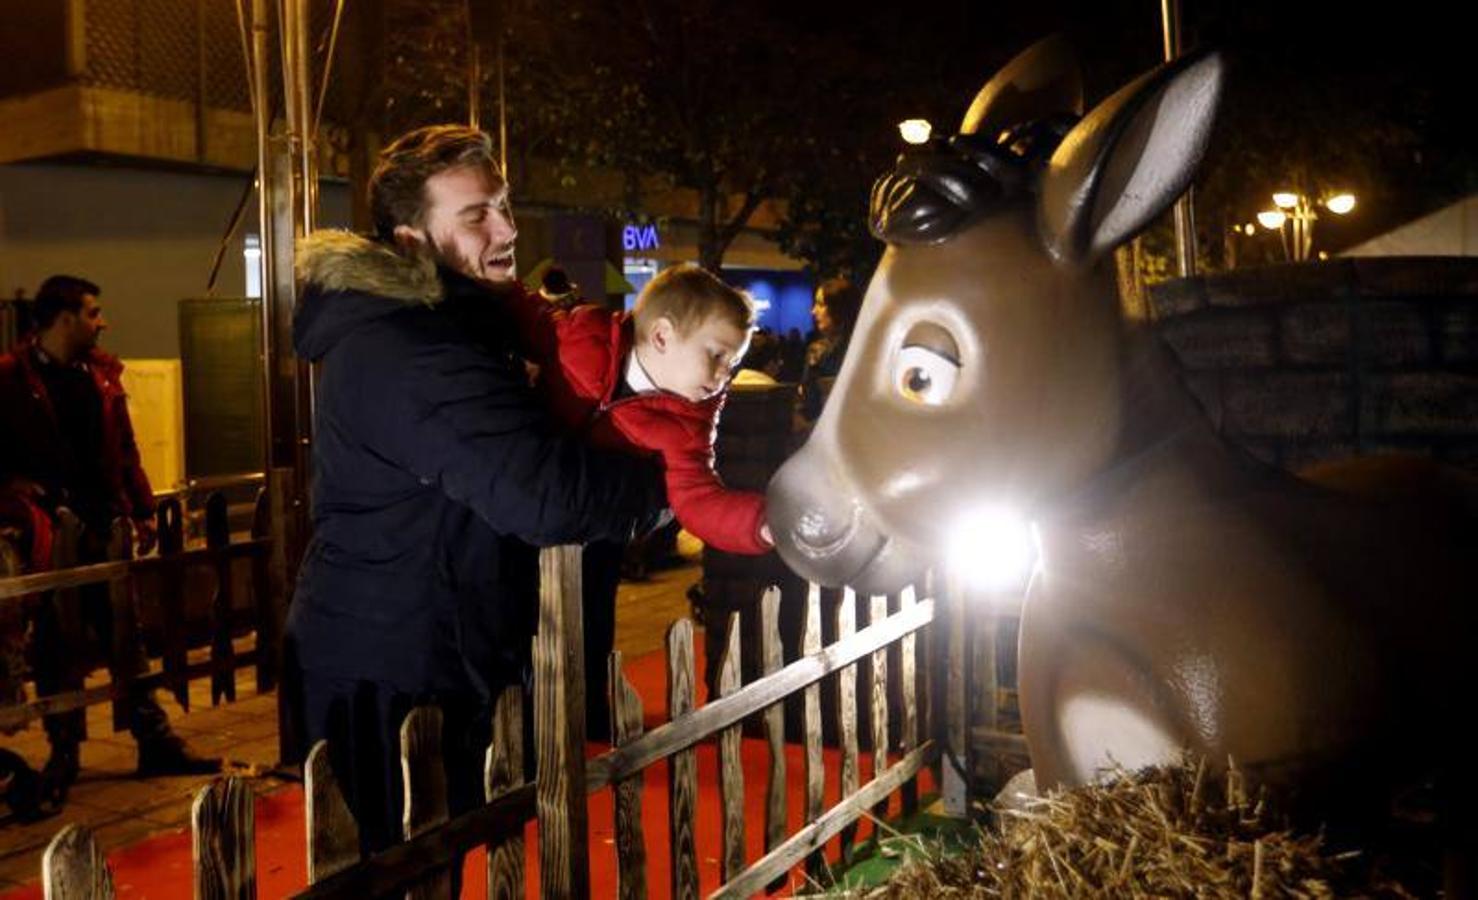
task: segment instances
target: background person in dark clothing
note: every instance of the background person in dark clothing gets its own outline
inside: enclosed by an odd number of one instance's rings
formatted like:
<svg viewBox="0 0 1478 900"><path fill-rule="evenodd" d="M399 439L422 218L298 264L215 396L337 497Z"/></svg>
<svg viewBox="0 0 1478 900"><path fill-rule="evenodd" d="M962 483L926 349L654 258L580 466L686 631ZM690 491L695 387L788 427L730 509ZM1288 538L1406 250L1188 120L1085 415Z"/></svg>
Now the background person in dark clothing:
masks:
<svg viewBox="0 0 1478 900"><path fill-rule="evenodd" d="M537 545L629 538L664 507L657 467L644 459L597 451L560 436L531 388L500 298L523 288L514 280L514 221L488 136L462 126L433 126L406 134L385 149L370 184L376 239L319 231L298 248L298 275L304 286L293 324L296 351L322 366L315 426L312 539L305 556L289 618L289 653L302 671L304 728L309 742L325 739L367 852L400 840L401 798L398 732L406 711L422 702L441 706L448 794L454 815L482 803L483 753L490 738L491 701L502 688L525 680L538 607Z"/></svg>
<svg viewBox="0 0 1478 900"><path fill-rule="evenodd" d="M824 282L817 288L812 312L819 335L807 347L802 383L802 416L807 423L814 423L819 416L827 394L842 364L863 300L862 292L846 278L834 278Z"/></svg>
<svg viewBox="0 0 1478 900"><path fill-rule="evenodd" d="M98 301L99 287L84 279L62 275L47 279L32 302L36 333L0 360L0 490L7 500L54 516L58 508L69 508L83 524L78 560L84 564L104 560L114 518L131 518L140 554L149 552L154 542L154 498L140 461L121 383L122 363L100 350L97 343L107 324ZM219 760L193 758L169 728L167 718L149 690L136 689L130 700L130 729L139 746L139 774L196 773L217 770ZM39 696L80 689L92 660L70 658L60 633L56 606L49 600L40 606L35 625L33 668ZM44 717L52 749L45 773L62 794L78 773L80 741L85 737L85 710L80 709ZM111 646L112 612L106 585L90 585L79 591L82 620L106 655ZM143 649L138 647L133 675L146 670Z"/></svg>

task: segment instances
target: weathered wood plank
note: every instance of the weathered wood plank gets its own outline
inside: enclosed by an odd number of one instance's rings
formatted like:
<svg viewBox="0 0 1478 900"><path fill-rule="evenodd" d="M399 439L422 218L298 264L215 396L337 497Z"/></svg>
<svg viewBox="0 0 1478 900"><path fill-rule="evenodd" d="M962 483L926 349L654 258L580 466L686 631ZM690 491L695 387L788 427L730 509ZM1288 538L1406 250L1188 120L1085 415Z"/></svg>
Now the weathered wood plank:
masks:
<svg viewBox="0 0 1478 900"><path fill-rule="evenodd" d="M107 587L112 618L110 658L110 675L119 692L112 704L112 722L114 732L126 731L131 724L133 705L129 698L133 697L132 686L138 675L137 668L139 649L137 629L137 611L134 601L134 584L130 576L114 581L109 581ZM126 561L132 558L134 546L132 525L127 518L114 519L107 553L109 561Z"/></svg>
<svg viewBox="0 0 1478 900"><path fill-rule="evenodd" d="M267 538L270 542L263 565L267 590L259 595L257 627L260 647L280 648L291 589L289 567L289 535L294 475L290 468L271 468L268 473L254 516L253 537ZM271 690L275 686L282 671L277 653L263 653L258 661L257 683L259 691ZM288 728L283 728L282 743L286 743Z"/></svg>
<svg viewBox="0 0 1478 900"><path fill-rule="evenodd" d="M618 895L621 900L647 900L646 858L641 806L643 778L640 772L614 783L616 844L618 865ZM640 737L643 729L643 709L641 699L624 674L621 653L617 651L610 654L611 730L616 747L626 745Z"/></svg>
<svg viewBox="0 0 1478 900"><path fill-rule="evenodd" d="M672 754L669 764L669 809L671 860L671 896L676 900L686 900L697 897L699 889L695 833L697 787L696 752L690 748ZM692 622L686 618L672 623L667 636L668 662L668 719L674 723L692 711L695 700L695 683Z"/></svg>
<svg viewBox="0 0 1478 900"><path fill-rule="evenodd" d="M331 766L327 741L320 740L311 750L304 764L304 782L308 883L316 883L357 863L360 858L359 836L357 824L348 806Z"/></svg>
<svg viewBox="0 0 1478 900"><path fill-rule="evenodd" d="M256 493L251 534L253 540L265 542L268 546L267 551L254 556L251 563L251 577L255 626L259 644L265 641L276 641L280 639L275 627L276 599L273 594L271 550L272 524L269 492L265 484ZM277 671L270 661L258 661L256 673L256 689L260 693L272 690L276 685Z"/></svg>
<svg viewBox="0 0 1478 900"><path fill-rule="evenodd" d="M888 656L889 648L883 648L873 653L871 661L871 717L874 776L886 770L888 763L889 733L888 708L888 691L889 677ZM888 597L884 595L875 595L870 598L870 622L874 624L880 623L888 617ZM885 796L878 807L874 807L873 814L880 819L887 817L889 799ZM878 831L874 828L874 840L880 839Z"/></svg>
<svg viewBox="0 0 1478 900"><path fill-rule="evenodd" d="M967 675L969 666L967 660L968 650L966 605L969 601L966 588L959 575L950 575L947 580L942 614L944 626L945 659L943 663L943 745L941 749L943 764L941 791L945 814L957 817L968 816L966 773L968 766L967 724L969 707Z"/></svg>
<svg viewBox="0 0 1478 900"><path fill-rule="evenodd" d="M406 717L400 729L401 765L404 778L403 817L403 834L406 839L415 838L449 821L449 808L442 742L443 716L439 708L424 706L413 709ZM436 900L452 897L452 874L449 867L443 867L411 886L406 893L407 900Z"/></svg>
<svg viewBox="0 0 1478 900"><path fill-rule="evenodd" d="M12 731L32 720L53 714L81 708L126 697L119 685L108 683L81 690L45 696L21 705L0 708L0 731ZM134 678L136 684L147 691L165 687L165 676L161 671ZM206 660L189 665L186 670L191 679L209 674L211 663ZM238 655L238 664L243 667L254 663L257 651L253 649Z"/></svg>
<svg viewBox="0 0 1478 900"><path fill-rule="evenodd" d="M198 791L192 806L194 885L194 895L197 900L252 900L256 895L254 847L254 799L249 783L244 779L231 777L217 780Z"/></svg>
<svg viewBox="0 0 1478 900"><path fill-rule="evenodd" d="M581 553L579 546L546 547L540 554L540 617L538 634L534 642L535 692L535 721L541 896L548 898L581 897L589 895L587 807L584 758L585 718Z"/></svg>
<svg viewBox="0 0 1478 900"><path fill-rule="evenodd" d="M49 843L42 857L42 883L44 900L113 900L115 893L110 869L90 830L78 824L67 824Z"/></svg>
<svg viewBox="0 0 1478 900"><path fill-rule="evenodd" d="M972 661L971 686L976 704L975 713L971 721L991 730L999 728L1000 704L998 653L997 643L1000 627L1000 616L998 612L997 595L987 594L972 598L971 611L976 628L970 636L975 654Z"/></svg>
<svg viewBox="0 0 1478 900"><path fill-rule="evenodd" d="M845 798L816 821L801 830L782 845L752 865L739 877L722 886L710 895L710 900L749 897L761 890L765 884L821 849L830 838L850 825L866 810L917 773L931 758L936 746L931 741L913 751L855 794Z"/></svg>
<svg viewBox="0 0 1478 900"><path fill-rule="evenodd" d="M159 592L160 617L163 630L163 667L168 688L182 708L188 712L190 707L187 668L187 648L184 573L184 564L177 558L184 550L183 513L178 497L168 497L159 503L156 511L159 557L164 568L160 571Z"/></svg>
<svg viewBox="0 0 1478 900"><path fill-rule="evenodd" d="M741 726L734 725L719 732L719 765L723 830L721 857L721 871L725 879L733 877L743 868L745 847L743 771L741 757ZM741 686L741 657L740 614L730 613L725 632L726 636L717 682L717 692L720 697L733 694Z"/></svg>
<svg viewBox="0 0 1478 900"><path fill-rule="evenodd" d="M491 802L524 782L523 690L516 685L505 689L496 700L493 715L492 740L487 752L485 770L486 801ZM488 900L521 900L525 895L525 843L523 834L521 830L505 837L496 837L489 843L487 858Z"/></svg>
<svg viewBox="0 0 1478 900"><path fill-rule="evenodd" d="M41 592L121 580L132 574L159 571L179 563L190 564L212 562L222 553L233 559L244 558L264 558L270 546L270 540L254 539L233 543L223 551L201 548L185 550L177 557L165 560L155 556L90 564L85 566L72 565L60 570L0 578L0 603L18 598Z"/></svg>
<svg viewBox="0 0 1478 900"><path fill-rule="evenodd" d="M897 707L901 712L902 720L899 732L899 751L906 754L919 745L918 684L918 636L911 633L900 640L900 673L895 682L897 686ZM906 818L918 809L918 783L914 780L908 780L901 787L902 813ZM895 614L900 614L912 609L916 604L914 587L907 587L898 596Z"/></svg>
<svg viewBox="0 0 1478 900"><path fill-rule="evenodd" d="M223 699L233 703L236 697L234 647L232 640L232 622L234 607L234 583L230 558L221 555L216 557L214 568L217 582L212 604L212 630L211 659L213 663L211 695L212 705L218 705ZM205 505L206 548L221 551L231 543L226 498L221 492L212 492Z"/></svg>
<svg viewBox="0 0 1478 900"><path fill-rule="evenodd" d="M534 783L525 783L505 793L495 801L457 817L415 839L398 844L363 860L359 864L310 886L293 896L299 900L324 900L336 898L382 897L433 871L451 856L464 854L500 836L507 836L523 830L524 825L535 817L536 789Z"/></svg>
<svg viewBox="0 0 1478 900"><path fill-rule="evenodd" d="M805 802L804 821L813 825L820 819L824 805L825 770L823 756L823 732L820 684L816 681L805 688L804 699ZM805 658L813 657L821 651L822 630L820 588L812 582L808 590L802 639L802 651ZM807 876L821 884L827 871L823 851L819 848L806 859Z"/></svg>
<svg viewBox="0 0 1478 900"><path fill-rule="evenodd" d="M858 739L857 684L857 668L855 664L842 669L838 674L838 730L841 752L840 792L843 797L849 797L857 793L860 783ZM856 632L857 596L851 588L847 588L837 609L837 632L839 642L849 640ZM841 829L841 858L844 865L850 866L854 861L857 826L853 823Z"/></svg>
<svg viewBox="0 0 1478 900"><path fill-rule="evenodd" d="M767 852L784 843L787 826L785 731L784 703L777 703L764 710L764 727L769 753L770 768L768 773L765 830L765 848ZM762 595L760 606L760 630L762 674L770 677L783 668L783 651L779 629L780 588L771 586ZM783 879L768 886L767 892L779 890L784 884Z"/></svg>
<svg viewBox="0 0 1478 900"><path fill-rule="evenodd" d="M694 711L680 722L668 722L627 746L618 748L589 761L586 771L587 788L592 791L608 786L613 778L626 777L774 704L839 670L932 621L935 607L931 601L923 601L909 614L890 617L882 623L857 632L851 639L829 645L792 663L774 675L765 677L745 686L733 696L717 699Z"/></svg>

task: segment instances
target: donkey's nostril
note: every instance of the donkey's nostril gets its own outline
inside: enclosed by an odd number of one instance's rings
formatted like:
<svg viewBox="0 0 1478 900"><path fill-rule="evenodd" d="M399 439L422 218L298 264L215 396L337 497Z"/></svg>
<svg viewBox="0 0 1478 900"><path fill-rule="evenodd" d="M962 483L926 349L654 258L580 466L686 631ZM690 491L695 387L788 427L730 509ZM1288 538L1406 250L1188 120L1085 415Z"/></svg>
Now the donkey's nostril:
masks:
<svg viewBox="0 0 1478 900"><path fill-rule="evenodd" d="M860 508L855 503L849 506L848 513L844 521L838 522L819 510L809 510L800 515L790 531L791 542L803 555L812 560L822 560L836 555L851 542L857 531L860 515Z"/></svg>

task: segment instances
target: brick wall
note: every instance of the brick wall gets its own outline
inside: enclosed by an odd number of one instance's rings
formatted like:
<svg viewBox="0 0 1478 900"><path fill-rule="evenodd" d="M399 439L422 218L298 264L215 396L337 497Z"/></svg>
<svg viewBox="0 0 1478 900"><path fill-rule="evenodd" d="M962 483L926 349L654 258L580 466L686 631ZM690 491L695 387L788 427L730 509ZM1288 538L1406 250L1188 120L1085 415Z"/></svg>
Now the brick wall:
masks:
<svg viewBox="0 0 1478 900"><path fill-rule="evenodd" d="M1250 269L1164 283L1149 290L1149 308L1155 328L1180 359L1187 383L1221 433L1269 462L1293 469L1323 459L1392 451L1416 452L1469 468L1478 468L1478 259L1453 257L1344 259Z"/></svg>

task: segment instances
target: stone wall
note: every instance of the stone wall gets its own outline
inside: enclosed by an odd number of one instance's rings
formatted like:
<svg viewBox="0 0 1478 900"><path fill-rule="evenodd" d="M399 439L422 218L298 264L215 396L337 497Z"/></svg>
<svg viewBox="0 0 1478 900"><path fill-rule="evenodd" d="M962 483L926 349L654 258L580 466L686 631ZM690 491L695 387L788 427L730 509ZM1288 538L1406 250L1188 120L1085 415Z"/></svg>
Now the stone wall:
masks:
<svg viewBox="0 0 1478 900"><path fill-rule="evenodd" d="M1180 359L1187 383L1221 433L1266 461L1289 468L1351 455L1398 451L1425 454L1467 468L1478 468L1478 259L1457 257L1391 257L1341 259L1249 269L1164 283L1149 290L1149 308L1155 328Z"/></svg>

